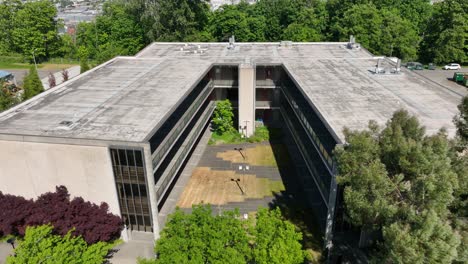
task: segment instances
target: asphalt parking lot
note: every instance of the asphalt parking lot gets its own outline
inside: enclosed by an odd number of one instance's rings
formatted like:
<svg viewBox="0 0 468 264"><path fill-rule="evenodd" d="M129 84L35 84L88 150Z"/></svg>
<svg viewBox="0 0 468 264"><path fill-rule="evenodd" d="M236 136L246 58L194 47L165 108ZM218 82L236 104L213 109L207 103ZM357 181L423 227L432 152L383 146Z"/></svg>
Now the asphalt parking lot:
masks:
<svg viewBox="0 0 468 264"><path fill-rule="evenodd" d="M435 82L452 91L462 96L468 95L468 88L462 85L457 83L452 80L453 74L456 72L468 72L468 68L465 67L460 70L444 70L440 69L432 70L415 70L414 72L430 80Z"/></svg>

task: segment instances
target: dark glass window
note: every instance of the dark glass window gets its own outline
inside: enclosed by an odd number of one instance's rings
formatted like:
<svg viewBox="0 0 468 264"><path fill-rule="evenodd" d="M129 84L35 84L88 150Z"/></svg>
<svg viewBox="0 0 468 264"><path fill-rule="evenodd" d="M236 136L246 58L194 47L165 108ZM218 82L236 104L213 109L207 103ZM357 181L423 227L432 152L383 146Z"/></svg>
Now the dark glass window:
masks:
<svg viewBox="0 0 468 264"><path fill-rule="evenodd" d="M152 231L152 224L149 206L147 187L145 179L145 174L143 156L142 150L134 149L118 149L112 148L110 150L115 180L117 187L120 208L121 210L122 216L126 224L131 230L148 231Z"/></svg>

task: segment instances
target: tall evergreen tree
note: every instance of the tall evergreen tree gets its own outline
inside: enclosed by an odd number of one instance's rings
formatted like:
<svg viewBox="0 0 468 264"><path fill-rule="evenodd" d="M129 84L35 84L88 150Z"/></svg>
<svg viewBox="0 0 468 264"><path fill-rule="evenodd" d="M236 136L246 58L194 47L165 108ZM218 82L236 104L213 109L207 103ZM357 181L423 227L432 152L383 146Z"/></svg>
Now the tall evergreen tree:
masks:
<svg viewBox="0 0 468 264"><path fill-rule="evenodd" d="M23 96L23 100L26 100L33 97L38 94L44 91L44 89L35 66L31 66L29 70L29 72L25 77L23 83L23 89L24 91Z"/></svg>
<svg viewBox="0 0 468 264"><path fill-rule="evenodd" d="M396 111L383 130L372 124L367 131L345 131L347 145L336 150L339 172L338 183L343 186L346 211L352 224L359 227L369 227L383 231L383 240L376 255L371 256L374 260L385 263L449 263L457 258L457 248L460 244L459 236L450 224L451 214L449 207L456 198L454 194L459 188L458 176L450 158L451 154L449 141L443 130L436 135L426 136L425 131L416 118L403 111Z"/></svg>

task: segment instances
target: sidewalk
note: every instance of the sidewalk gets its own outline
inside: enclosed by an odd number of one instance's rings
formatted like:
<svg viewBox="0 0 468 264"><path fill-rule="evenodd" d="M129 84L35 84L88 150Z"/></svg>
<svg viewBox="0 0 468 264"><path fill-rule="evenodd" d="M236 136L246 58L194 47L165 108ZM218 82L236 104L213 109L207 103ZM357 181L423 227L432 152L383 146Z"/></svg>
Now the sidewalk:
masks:
<svg viewBox="0 0 468 264"><path fill-rule="evenodd" d="M73 66L75 67L68 68L69 80L79 75L80 73L80 66ZM56 80L56 85L63 83L62 71L59 71L54 73L54 76ZM42 85L43 83L44 90L48 90L50 88L49 85L49 78L48 76L41 79Z"/></svg>
<svg viewBox="0 0 468 264"><path fill-rule="evenodd" d="M11 245L5 242L0 242L0 264L2 264L6 263L6 258L13 252L12 247Z"/></svg>

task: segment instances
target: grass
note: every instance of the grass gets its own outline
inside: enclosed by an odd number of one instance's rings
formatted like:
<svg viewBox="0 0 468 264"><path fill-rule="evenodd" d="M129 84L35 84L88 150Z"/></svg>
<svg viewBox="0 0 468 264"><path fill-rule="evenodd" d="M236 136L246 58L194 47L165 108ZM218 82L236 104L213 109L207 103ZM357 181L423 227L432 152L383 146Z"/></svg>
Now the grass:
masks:
<svg viewBox="0 0 468 264"><path fill-rule="evenodd" d="M65 63L67 64L47 63L42 63L44 64L39 64L37 65L38 69L47 70L60 70L66 68L72 67L77 65L79 64L71 64ZM33 64L24 63L12 62L0 62L0 69L29 69Z"/></svg>
<svg viewBox="0 0 468 264"><path fill-rule="evenodd" d="M247 163L253 166L264 166L277 167L280 165L287 165L290 159L288 152L285 146L281 144L277 144L271 145L261 144L263 145L253 145L249 147L245 147L242 152L245 156L245 160L239 153L238 150L231 150L218 153L216 157L235 163Z"/></svg>
<svg viewBox="0 0 468 264"><path fill-rule="evenodd" d="M229 131L222 134L219 134L215 132L213 133L211 138L208 143L209 145L228 144L236 144L245 142L245 141L238 132L233 130L234 131Z"/></svg>
<svg viewBox="0 0 468 264"><path fill-rule="evenodd" d="M229 144L236 144L249 142L250 143L255 143L268 141L274 138L279 138L281 135L281 129L272 128L265 126L260 126L255 129L255 134L248 138L243 138L239 132L234 129L221 134L214 132L208 144L210 145Z"/></svg>

